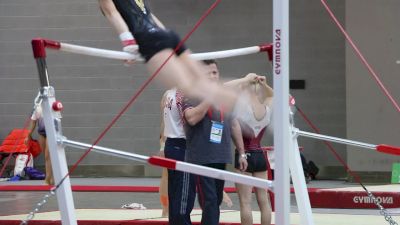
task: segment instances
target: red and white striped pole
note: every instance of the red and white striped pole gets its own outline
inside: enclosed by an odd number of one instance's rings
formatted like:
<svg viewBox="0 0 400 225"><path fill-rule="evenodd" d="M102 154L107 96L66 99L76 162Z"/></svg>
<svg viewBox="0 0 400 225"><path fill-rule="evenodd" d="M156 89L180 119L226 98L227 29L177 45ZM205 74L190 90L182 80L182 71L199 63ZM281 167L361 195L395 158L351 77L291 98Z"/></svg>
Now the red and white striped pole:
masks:
<svg viewBox="0 0 400 225"><path fill-rule="evenodd" d="M383 144L376 145L374 144L370 144L362 142L334 137L325 135L308 132L295 129L294 132L301 136L308 137L321 140L333 142L343 144L350 145L363 148L375 150L382 153L396 155L400 155L400 147Z"/></svg>
<svg viewBox="0 0 400 225"><path fill-rule="evenodd" d="M137 161L167 168L180 171L219 179L253 186L266 189L273 190L273 183L272 181L227 171L215 169L208 167L203 166L165 158L154 156L150 157L133 153L123 151L80 142L69 140L64 137L60 140L60 144L76 148L85 149L90 148L94 151L99 153Z"/></svg>
<svg viewBox="0 0 400 225"><path fill-rule="evenodd" d="M159 166L171 169L209 177L248 185L266 189L273 190L273 182L268 180L263 179L249 176L227 171L216 169L184 162L155 156L153 156L148 159L148 161L150 164Z"/></svg>

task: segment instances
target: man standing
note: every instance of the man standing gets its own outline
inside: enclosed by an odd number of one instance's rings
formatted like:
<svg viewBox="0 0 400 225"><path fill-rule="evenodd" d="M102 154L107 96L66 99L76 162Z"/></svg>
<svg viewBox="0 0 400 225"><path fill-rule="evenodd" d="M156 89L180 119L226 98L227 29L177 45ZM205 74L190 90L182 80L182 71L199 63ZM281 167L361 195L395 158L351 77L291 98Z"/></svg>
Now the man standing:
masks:
<svg viewBox="0 0 400 225"><path fill-rule="evenodd" d="M185 98L183 105L183 114L186 122L185 127L187 146L185 161L187 162L214 168L225 170L227 164L232 163L232 159L230 139L231 137L240 155L239 163L242 170L246 170L247 166L246 156L244 151L243 142L240 126L237 120L233 118L223 105L215 106L211 104L206 100L202 101ZM198 192L199 202L203 210L201 224L204 225L215 225L219 224L220 211L219 207L223 198L224 181L217 179L201 176L197 176L196 180ZM205 60L207 74L209 79L214 82L218 82L219 78L219 72L215 60Z"/></svg>
<svg viewBox="0 0 400 225"><path fill-rule="evenodd" d="M160 155L163 155L167 158L182 161L184 161L185 157L186 145L185 134L183 126L182 106L183 96L182 92L174 88L165 92L161 102L162 120L161 127L160 142L163 147ZM164 203L167 207L163 207L163 213L169 208L168 216L170 225L190 225L192 224L190 216L195 200L195 185L194 176L188 173L175 170L168 169L168 178L166 184L168 188L168 194L165 202ZM162 186L160 185L160 191Z"/></svg>

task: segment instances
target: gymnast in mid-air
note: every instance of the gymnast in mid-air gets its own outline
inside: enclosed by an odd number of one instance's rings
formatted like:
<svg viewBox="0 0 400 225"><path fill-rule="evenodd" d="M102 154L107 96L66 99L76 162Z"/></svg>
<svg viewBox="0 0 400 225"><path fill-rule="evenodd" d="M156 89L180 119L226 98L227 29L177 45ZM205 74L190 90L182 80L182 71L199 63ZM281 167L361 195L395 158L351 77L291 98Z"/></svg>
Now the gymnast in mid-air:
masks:
<svg viewBox="0 0 400 225"><path fill-rule="evenodd" d="M233 106L237 96L232 91L222 88L220 85L209 82L202 64L194 60L190 57L191 51L183 45L180 45L181 40L175 32L166 28L151 12L145 0L99 0L101 10L117 32L123 45L123 50L138 55L137 50L145 60L148 71L153 75L169 57L169 60L159 72L158 78L167 88L176 87L188 96L200 98L219 104L222 102L229 106Z"/></svg>

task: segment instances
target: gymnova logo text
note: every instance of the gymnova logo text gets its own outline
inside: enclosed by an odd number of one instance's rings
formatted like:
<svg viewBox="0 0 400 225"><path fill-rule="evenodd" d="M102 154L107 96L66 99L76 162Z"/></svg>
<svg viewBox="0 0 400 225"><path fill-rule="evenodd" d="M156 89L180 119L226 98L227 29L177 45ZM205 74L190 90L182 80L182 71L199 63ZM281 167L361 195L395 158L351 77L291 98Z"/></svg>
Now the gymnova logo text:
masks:
<svg viewBox="0 0 400 225"><path fill-rule="evenodd" d="M374 203L374 201L371 197L367 196L355 196L353 197L353 201L354 203L365 204L369 204ZM379 197L375 197L376 199L379 203L388 204L393 204L393 197L383 197L377 196Z"/></svg>
<svg viewBox="0 0 400 225"><path fill-rule="evenodd" d="M280 29L276 29L275 32L275 39L274 48L275 52L274 69L276 75L280 75L281 71L281 31Z"/></svg>

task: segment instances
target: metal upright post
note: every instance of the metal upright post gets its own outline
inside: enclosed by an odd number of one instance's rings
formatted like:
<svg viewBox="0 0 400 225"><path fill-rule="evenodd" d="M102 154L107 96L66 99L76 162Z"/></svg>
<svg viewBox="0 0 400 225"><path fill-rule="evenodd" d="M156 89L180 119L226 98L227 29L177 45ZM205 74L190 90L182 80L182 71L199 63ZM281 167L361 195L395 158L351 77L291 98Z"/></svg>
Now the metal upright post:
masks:
<svg viewBox="0 0 400 225"><path fill-rule="evenodd" d="M289 164L289 156L291 135L289 121L289 58L289 0L273 0L273 55L274 101L273 105L274 131L274 147L276 155L275 182L274 188L275 196L275 203L276 215L275 220L277 225L289 225L290 219L290 199Z"/></svg>
<svg viewBox="0 0 400 225"><path fill-rule="evenodd" d="M56 104L54 88L49 85L49 80L46 63L45 41L41 39L34 39L32 41L32 45L35 61L36 59L40 82L40 91L42 99L42 107L47 139L52 165L53 174L55 179L55 183L59 184L62 179L68 174L68 169L65 154L64 147L58 143L58 139L62 137L61 124L61 114L57 109L60 105ZM77 225L73 198L70 181L69 177L66 177L56 191L57 198L59 209L61 213L61 220L63 225Z"/></svg>

